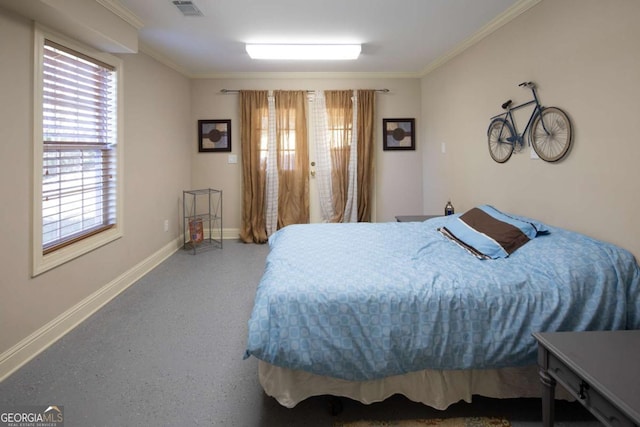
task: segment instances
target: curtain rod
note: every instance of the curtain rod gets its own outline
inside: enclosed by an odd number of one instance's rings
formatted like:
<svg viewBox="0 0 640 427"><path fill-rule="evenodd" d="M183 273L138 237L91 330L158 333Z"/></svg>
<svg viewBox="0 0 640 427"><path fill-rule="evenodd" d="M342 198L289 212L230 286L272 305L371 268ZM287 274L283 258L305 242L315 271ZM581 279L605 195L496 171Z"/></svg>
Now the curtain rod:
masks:
<svg viewBox="0 0 640 427"><path fill-rule="evenodd" d="M227 89L222 89L221 88L220 93L227 94L233 94L241 92L239 91L241 90ZM390 90L386 88L382 89L375 89L376 93L377 92L387 93L391 91ZM307 89L307 93L312 93L316 91L308 90Z"/></svg>

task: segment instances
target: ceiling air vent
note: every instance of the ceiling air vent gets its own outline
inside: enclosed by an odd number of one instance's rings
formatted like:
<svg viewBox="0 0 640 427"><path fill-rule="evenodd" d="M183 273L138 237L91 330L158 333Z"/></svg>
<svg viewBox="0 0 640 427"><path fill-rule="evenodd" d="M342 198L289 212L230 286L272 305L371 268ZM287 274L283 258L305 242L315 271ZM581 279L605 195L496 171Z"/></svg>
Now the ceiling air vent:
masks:
<svg viewBox="0 0 640 427"><path fill-rule="evenodd" d="M179 10L183 15L191 17L196 16L204 16L203 14L193 2L189 0L173 0L172 2Z"/></svg>

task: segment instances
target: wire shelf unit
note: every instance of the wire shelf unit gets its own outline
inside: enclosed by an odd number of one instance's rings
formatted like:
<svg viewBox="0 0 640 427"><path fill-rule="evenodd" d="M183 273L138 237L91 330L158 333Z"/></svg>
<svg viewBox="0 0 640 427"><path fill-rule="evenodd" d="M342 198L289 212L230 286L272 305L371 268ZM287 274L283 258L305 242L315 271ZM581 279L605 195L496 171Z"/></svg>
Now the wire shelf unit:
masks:
<svg viewBox="0 0 640 427"><path fill-rule="evenodd" d="M212 248L218 248L222 249L222 237L223 233L222 222L222 190L207 188L206 189L188 190L183 190L183 230L184 232L183 249L190 250L195 254L199 251Z"/></svg>

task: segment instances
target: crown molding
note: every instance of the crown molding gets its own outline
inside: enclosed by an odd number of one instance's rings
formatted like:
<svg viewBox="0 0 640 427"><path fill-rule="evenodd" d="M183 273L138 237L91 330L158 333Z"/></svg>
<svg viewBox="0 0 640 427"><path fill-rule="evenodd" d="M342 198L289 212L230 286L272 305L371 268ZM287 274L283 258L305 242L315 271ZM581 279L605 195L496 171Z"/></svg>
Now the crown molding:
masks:
<svg viewBox="0 0 640 427"><path fill-rule="evenodd" d="M199 73L191 71L180 65L143 43L139 41L139 50L188 78L194 79L331 79L419 79L429 74L517 17L542 1L543 0L520 0L484 26L477 32L440 57L428 64L422 71L414 72L235 72L213 73ZM142 28L143 24L133 13L120 4L118 0L94 0L99 3L137 28Z"/></svg>
<svg viewBox="0 0 640 427"><path fill-rule="evenodd" d="M394 79L417 79L423 76L421 73L406 72L242 72L232 73L225 73L195 74L189 76L194 79L321 79Z"/></svg>
<svg viewBox="0 0 640 427"><path fill-rule="evenodd" d="M521 0L513 5L484 26L477 32L459 44L450 51L428 64L420 75L423 77L435 70L480 41L506 24L543 0Z"/></svg>
<svg viewBox="0 0 640 427"><path fill-rule="evenodd" d="M123 20L138 30L144 27L143 21L127 8L123 5L117 0L94 0L99 4L122 19Z"/></svg>
<svg viewBox="0 0 640 427"><path fill-rule="evenodd" d="M149 46L139 41L139 51L151 57L166 66L188 78L194 78L192 74L186 69Z"/></svg>

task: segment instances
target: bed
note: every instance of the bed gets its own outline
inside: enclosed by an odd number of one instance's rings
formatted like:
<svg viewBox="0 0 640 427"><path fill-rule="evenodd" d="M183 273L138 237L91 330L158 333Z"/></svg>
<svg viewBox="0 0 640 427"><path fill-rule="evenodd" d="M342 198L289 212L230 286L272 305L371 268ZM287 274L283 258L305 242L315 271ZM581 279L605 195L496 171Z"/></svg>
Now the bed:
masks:
<svg viewBox="0 0 640 427"><path fill-rule="evenodd" d="M460 400L471 401L473 394L499 398L540 396L541 390L537 377L535 331L562 331L640 329L640 268L630 252L590 237L519 216L503 213L486 204L461 214L412 223L312 224L287 226L272 235L264 275L259 283L250 320L245 358L253 356L259 359L259 380L266 393L288 408L313 395L345 396L365 403L380 401L396 393L441 410ZM482 228L488 212L487 224L503 227L494 235ZM475 237L489 238L487 242L468 242ZM499 242L500 249L482 247Z"/></svg>

